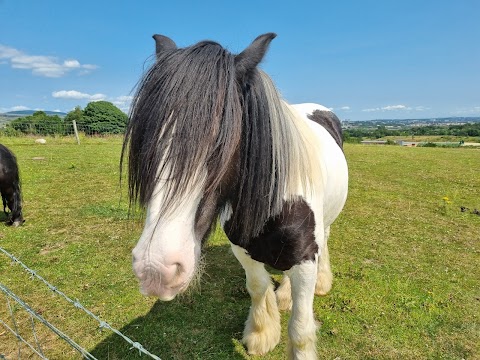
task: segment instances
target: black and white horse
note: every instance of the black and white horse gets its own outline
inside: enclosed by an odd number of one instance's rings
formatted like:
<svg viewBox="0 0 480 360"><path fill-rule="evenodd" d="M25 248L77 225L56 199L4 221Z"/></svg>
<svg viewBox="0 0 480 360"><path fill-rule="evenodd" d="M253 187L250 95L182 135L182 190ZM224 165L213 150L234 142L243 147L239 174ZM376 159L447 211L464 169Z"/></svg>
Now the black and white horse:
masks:
<svg viewBox="0 0 480 360"><path fill-rule="evenodd" d="M313 310L314 293L325 294L330 290L332 281L327 244L330 226L343 208L347 196L348 170L342 147L341 127L338 118L325 107L315 104L289 105L282 99L269 76L257 68L275 34L269 33L257 37L241 54L233 55L216 42L204 41L190 47L178 48L172 40L164 36L155 35L157 60L141 81L134 98L121 159L128 156L129 190L132 203L138 202L147 209L144 230L133 252L133 269L140 282L141 292L168 301L187 289L198 269L202 246L218 218L229 239L234 253L246 271L246 284L252 303L244 332L243 340L250 354L263 354L273 349L280 340L280 322L279 309L292 309L289 325L289 357L296 359L311 359L316 357L316 326ZM283 271L285 276L276 292L264 264Z"/></svg>
<svg viewBox="0 0 480 360"><path fill-rule="evenodd" d="M0 144L0 191L2 198L4 212L8 217L6 223L10 225L18 226L24 223L22 212L22 205L20 183L18 167L15 155L4 145ZM8 206L11 211L9 215L6 210Z"/></svg>

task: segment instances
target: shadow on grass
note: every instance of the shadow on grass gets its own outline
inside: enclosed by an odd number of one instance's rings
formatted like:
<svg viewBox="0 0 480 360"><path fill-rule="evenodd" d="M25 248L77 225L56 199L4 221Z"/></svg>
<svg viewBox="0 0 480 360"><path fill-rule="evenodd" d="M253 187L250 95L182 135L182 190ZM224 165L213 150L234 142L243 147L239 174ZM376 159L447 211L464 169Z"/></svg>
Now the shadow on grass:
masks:
<svg viewBox="0 0 480 360"><path fill-rule="evenodd" d="M162 359L244 359L242 348L238 351L238 342L241 338L244 325L250 304L250 299L245 288L245 276L243 270L232 254L228 245L207 247L205 256L207 264L205 272L202 277L201 288L189 295L185 295L170 302L157 301L148 313L143 316L137 318L119 330L131 339L140 343L146 349ZM145 355L140 356L138 350L134 349L130 350L131 346L119 336L112 334L94 348L90 353L100 359L147 359Z"/></svg>

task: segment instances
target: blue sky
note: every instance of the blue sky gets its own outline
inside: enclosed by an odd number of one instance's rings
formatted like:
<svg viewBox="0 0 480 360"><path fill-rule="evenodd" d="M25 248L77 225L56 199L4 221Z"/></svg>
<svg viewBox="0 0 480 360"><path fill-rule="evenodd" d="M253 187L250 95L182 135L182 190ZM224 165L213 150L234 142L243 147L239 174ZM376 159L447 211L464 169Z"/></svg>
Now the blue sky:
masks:
<svg viewBox="0 0 480 360"><path fill-rule="evenodd" d="M480 0L414 0L264 1L260 0L224 1L217 0L187 1L114 1L0 0L0 112L22 109L35 109L69 111L77 105L83 107L91 100L108 100L127 112L133 90L142 73L151 63L154 45L151 35L157 33L169 36L180 46L187 46L205 39L217 41L234 53L240 52L259 34L272 31L278 34L261 66L271 75L286 100L292 103L315 102L333 109L341 119L360 120L384 118L419 118L457 116L480 116Z"/></svg>

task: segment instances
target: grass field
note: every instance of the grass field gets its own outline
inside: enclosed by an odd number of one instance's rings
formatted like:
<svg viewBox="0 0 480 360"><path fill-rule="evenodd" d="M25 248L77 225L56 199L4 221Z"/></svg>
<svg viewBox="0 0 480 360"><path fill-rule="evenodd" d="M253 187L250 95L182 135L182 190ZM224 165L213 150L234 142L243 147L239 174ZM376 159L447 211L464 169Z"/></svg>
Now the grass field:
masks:
<svg viewBox="0 0 480 360"><path fill-rule="evenodd" d="M480 216L467 212L460 212L460 206L480 209L480 151L475 149L410 148L394 146L367 146L347 144L345 149L350 169L350 191L345 210L332 228L330 244L334 286L330 295L314 299L315 314L321 325L318 334L319 359L480 359ZM0 245L72 298L76 299L107 322L163 359L250 359L240 342L250 303L244 284L244 272L229 250L228 242L219 229L211 238L206 249L207 268L198 291L167 304L141 296L131 268L131 252L142 229L141 220L129 218L125 187L120 188L118 165L122 138L83 138L80 147L71 138L47 138L47 145L36 145L33 138L0 138L0 142L11 148L17 155L22 175L25 225L17 229L0 225ZM47 289L0 253L0 281L56 326L99 359L146 359L116 335L100 329L97 323ZM34 329L46 357L53 359L70 359L82 357L37 322ZM0 353L8 359L18 358L18 340L0 324ZM29 315L10 300L17 324L23 336L35 344ZM282 342L264 359L285 359L287 312L282 317ZM0 319L13 326L6 297L0 292ZM30 350L23 345L21 349L22 358L35 358Z"/></svg>

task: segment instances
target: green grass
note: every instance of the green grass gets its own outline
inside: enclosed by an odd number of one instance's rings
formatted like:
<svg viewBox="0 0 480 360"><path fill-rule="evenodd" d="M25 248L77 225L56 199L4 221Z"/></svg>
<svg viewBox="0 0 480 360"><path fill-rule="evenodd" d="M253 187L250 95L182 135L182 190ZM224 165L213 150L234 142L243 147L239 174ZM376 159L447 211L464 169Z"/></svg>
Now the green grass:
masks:
<svg viewBox="0 0 480 360"><path fill-rule="evenodd" d="M347 144L345 149L350 169L350 192L345 209L332 228L330 247L334 285L329 295L314 300L316 318L322 323L318 334L319 358L336 359L479 359L480 309L480 216L458 210L460 206L480 209L480 151L473 149L382 147ZM17 229L0 225L0 245L72 298L77 299L90 310L163 359L250 359L240 342L250 303L245 287L244 272L229 250L228 243L220 229L213 235L206 248L207 267L199 290L168 303L141 296L131 268L131 252L142 229L141 219L129 219L125 189L119 186L119 160L121 137L83 138L80 147L70 138L47 138L47 145L36 145L32 137L0 139L16 153L21 170L23 188L25 225ZM106 330L99 330L98 324L45 288L4 256L0 254L0 281L21 297L39 313L100 359L144 359L119 337ZM61 340L37 323L36 330L46 356L53 359L81 358ZM0 325L0 353L17 359L17 339ZM27 313L11 302L23 336L34 342ZM282 342L264 359L284 359L288 313L282 313ZM11 324L6 298L0 293L0 319ZM21 356L26 359L32 353L22 345ZM443 203L446 195L451 203Z"/></svg>

